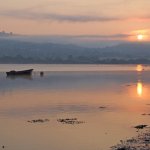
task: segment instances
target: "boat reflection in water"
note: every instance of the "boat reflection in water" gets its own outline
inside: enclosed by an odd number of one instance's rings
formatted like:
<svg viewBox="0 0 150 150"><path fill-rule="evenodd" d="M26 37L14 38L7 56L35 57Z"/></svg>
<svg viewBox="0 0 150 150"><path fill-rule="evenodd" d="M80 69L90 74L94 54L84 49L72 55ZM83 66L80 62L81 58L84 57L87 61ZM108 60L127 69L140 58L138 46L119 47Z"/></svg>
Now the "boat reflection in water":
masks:
<svg viewBox="0 0 150 150"><path fill-rule="evenodd" d="M22 79L29 80L33 80L33 79L32 75L23 75L19 76L6 76L7 79L15 80L16 79Z"/></svg>

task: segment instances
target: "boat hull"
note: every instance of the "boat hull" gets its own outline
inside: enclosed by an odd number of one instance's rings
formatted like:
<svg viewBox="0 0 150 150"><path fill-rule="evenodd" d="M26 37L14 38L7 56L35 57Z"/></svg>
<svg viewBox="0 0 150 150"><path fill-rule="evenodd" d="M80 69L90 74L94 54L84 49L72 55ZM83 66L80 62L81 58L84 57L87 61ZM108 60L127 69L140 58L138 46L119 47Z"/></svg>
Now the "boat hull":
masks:
<svg viewBox="0 0 150 150"><path fill-rule="evenodd" d="M15 71L14 70L9 72L6 72L7 76L11 76L24 75L31 75L33 70L34 69L29 69L29 70Z"/></svg>

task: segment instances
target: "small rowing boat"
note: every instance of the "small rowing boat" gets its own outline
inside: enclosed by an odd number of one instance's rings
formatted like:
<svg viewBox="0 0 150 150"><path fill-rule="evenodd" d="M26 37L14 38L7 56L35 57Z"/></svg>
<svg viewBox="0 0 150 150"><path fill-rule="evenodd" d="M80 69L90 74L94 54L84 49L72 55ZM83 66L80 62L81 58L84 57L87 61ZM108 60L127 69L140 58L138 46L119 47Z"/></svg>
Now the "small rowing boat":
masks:
<svg viewBox="0 0 150 150"><path fill-rule="evenodd" d="M13 70L8 72L6 72L7 76L11 76L22 75L31 75L33 70L34 69L30 69L28 70L17 71Z"/></svg>

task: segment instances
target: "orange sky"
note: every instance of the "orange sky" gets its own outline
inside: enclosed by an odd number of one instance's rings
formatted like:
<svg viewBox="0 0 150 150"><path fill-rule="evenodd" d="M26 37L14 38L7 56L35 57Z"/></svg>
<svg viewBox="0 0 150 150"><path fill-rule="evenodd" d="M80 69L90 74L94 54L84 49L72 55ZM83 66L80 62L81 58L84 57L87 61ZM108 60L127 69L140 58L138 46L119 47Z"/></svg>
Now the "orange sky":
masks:
<svg viewBox="0 0 150 150"><path fill-rule="evenodd" d="M0 30L10 31L21 34L39 34L46 35L44 34L53 35L112 35L116 35L120 34L131 35L126 37L133 39L132 35L140 34L137 31L144 31L145 36L148 41L149 30L150 28L150 12L149 14L150 6L150 0L88 0L37 0L19 0L6 0L4 1L0 0L0 17L1 23Z"/></svg>

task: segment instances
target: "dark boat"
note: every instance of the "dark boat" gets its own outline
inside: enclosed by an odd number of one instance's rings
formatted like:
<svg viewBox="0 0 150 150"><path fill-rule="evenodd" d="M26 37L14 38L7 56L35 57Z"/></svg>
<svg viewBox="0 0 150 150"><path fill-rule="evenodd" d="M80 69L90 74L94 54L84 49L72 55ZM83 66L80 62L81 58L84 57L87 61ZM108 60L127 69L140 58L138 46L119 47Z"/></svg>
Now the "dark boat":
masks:
<svg viewBox="0 0 150 150"><path fill-rule="evenodd" d="M24 75L31 75L33 70L34 69L31 69L27 70L17 71L13 70L9 72L6 72L7 76L11 76Z"/></svg>

